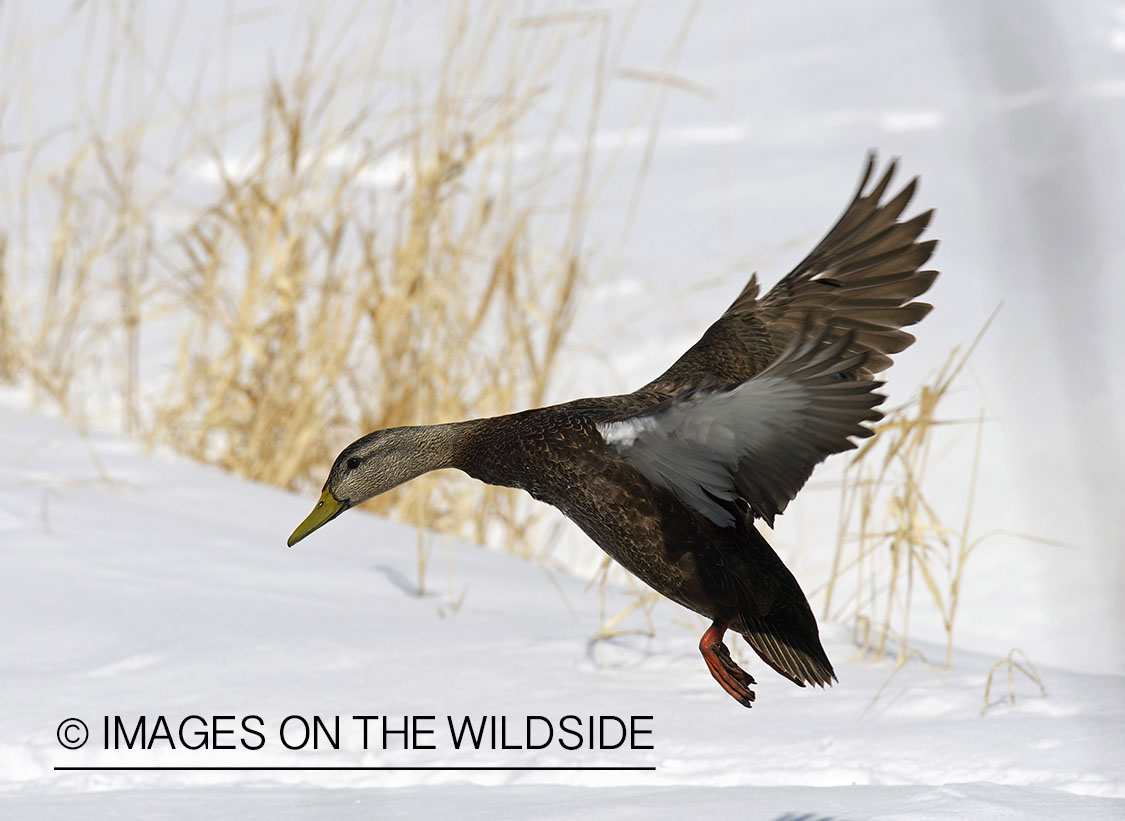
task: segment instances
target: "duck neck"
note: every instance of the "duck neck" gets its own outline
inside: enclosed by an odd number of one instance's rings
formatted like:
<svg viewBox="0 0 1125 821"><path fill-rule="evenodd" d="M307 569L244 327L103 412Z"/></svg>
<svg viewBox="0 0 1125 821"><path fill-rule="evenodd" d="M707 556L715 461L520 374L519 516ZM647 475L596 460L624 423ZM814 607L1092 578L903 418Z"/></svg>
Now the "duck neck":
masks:
<svg viewBox="0 0 1125 821"><path fill-rule="evenodd" d="M511 448L512 433L509 420L520 415L516 415L477 419L428 427L427 435L432 436L435 450L433 458L439 461L432 469L443 468L455 468L485 483L519 488L519 460Z"/></svg>
<svg viewBox="0 0 1125 821"><path fill-rule="evenodd" d="M401 429L407 437L413 440L411 444L417 475L440 469L453 468L469 472L468 468L472 466L477 434L488 420L469 420L469 421L409 427Z"/></svg>
<svg viewBox="0 0 1125 821"><path fill-rule="evenodd" d="M520 445L521 422L531 413L523 412L511 415L435 425L417 426L394 429L392 434L403 457L398 464L398 473L393 478L394 486L431 471L447 468L458 469L477 479L489 484L520 488L526 485L527 462L524 447Z"/></svg>

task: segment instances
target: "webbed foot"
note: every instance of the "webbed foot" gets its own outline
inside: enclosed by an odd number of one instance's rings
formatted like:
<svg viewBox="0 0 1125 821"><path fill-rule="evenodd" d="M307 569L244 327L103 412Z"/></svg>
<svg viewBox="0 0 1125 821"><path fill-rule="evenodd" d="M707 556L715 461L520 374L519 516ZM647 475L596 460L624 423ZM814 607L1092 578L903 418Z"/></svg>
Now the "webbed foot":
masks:
<svg viewBox="0 0 1125 821"><path fill-rule="evenodd" d="M727 628L725 623L715 622L703 635L700 641L699 648L711 674L724 690L743 706L750 708L755 698L755 694L748 686L756 683L754 678L734 662L723 640Z"/></svg>

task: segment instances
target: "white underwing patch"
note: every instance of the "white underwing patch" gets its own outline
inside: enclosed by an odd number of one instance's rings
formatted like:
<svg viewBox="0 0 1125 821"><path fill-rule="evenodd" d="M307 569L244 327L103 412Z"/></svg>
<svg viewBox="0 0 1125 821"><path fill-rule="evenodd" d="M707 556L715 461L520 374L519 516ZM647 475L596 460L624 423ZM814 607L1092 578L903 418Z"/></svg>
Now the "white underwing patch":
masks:
<svg viewBox="0 0 1125 821"><path fill-rule="evenodd" d="M606 443L621 449L631 447L638 437L644 433L653 430L656 426L656 419L652 416L640 416L624 420L599 423L596 426Z"/></svg>

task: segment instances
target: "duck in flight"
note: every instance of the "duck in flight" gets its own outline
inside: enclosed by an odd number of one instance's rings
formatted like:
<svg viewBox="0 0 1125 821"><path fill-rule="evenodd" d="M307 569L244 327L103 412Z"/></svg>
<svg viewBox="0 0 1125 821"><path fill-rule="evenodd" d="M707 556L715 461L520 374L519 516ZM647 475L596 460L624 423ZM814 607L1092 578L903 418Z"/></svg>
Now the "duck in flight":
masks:
<svg viewBox="0 0 1125 821"><path fill-rule="evenodd" d="M486 483L521 489L562 511L613 559L661 594L712 621L698 645L711 675L728 694L747 708L754 702L753 677L734 662L723 639L728 629L742 635L766 665L797 684L829 685L837 678L821 644L815 617L798 583L755 526L756 518L771 525L806 482L814 467L830 455L857 447L854 440L872 435L883 397L873 376L891 366L891 357L915 341L903 328L922 320L932 305L914 300L932 285L938 272L923 269L937 241L919 241L934 212L900 220L916 189L917 178L888 198L895 162L871 185L877 161L872 153L853 199L837 222L803 260L763 296L755 274L724 314L662 375L630 394L583 399L502 416L440 425L401 427L372 432L346 447L335 460L316 507L288 539L291 546L347 509L434 469L456 468Z"/></svg>

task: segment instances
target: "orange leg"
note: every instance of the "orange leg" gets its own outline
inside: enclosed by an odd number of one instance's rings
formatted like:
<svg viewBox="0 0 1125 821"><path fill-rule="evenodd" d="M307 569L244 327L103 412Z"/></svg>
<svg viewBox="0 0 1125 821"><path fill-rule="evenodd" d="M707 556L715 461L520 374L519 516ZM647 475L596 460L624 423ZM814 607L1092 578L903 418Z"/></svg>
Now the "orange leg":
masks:
<svg viewBox="0 0 1125 821"><path fill-rule="evenodd" d="M734 662L723 640L728 623L716 621L703 635L700 641L699 648L712 675L724 690L742 705L748 708L752 706L756 694L748 686L756 683L753 677Z"/></svg>

